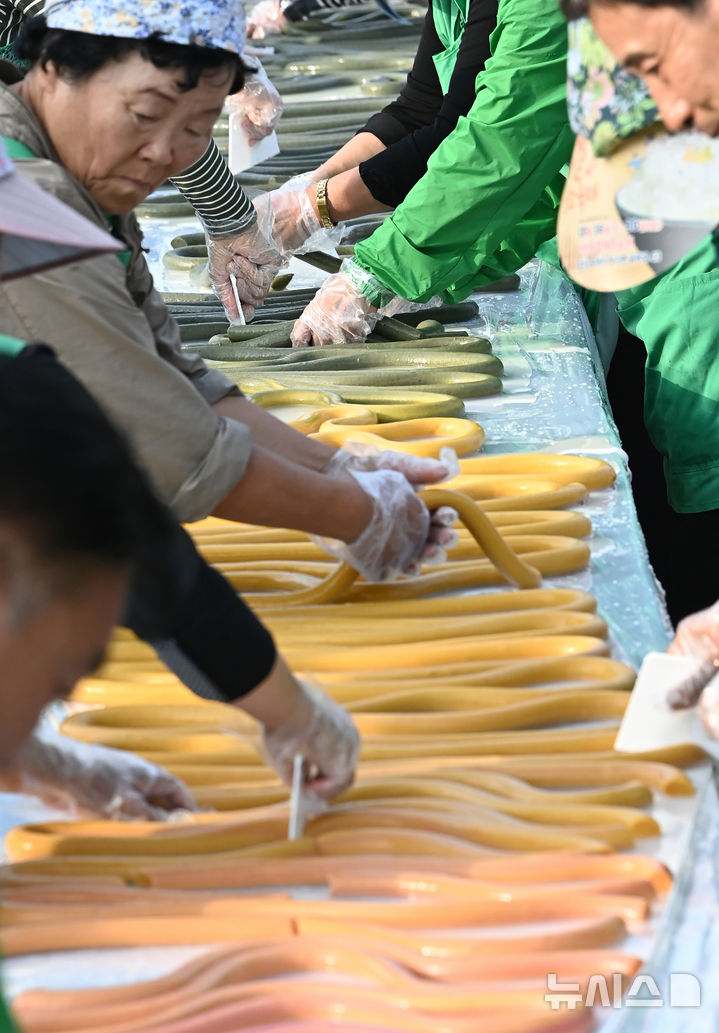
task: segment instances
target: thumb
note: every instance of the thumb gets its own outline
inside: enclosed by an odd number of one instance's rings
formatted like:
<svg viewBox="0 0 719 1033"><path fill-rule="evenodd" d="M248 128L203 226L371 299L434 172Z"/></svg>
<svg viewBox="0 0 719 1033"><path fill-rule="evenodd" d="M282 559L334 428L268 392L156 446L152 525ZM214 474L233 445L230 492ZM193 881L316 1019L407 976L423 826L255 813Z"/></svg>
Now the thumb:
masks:
<svg viewBox="0 0 719 1033"><path fill-rule="evenodd" d="M311 345L312 341L312 335L309 326L299 319L295 324L291 334L291 342L293 347L306 347Z"/></svg>

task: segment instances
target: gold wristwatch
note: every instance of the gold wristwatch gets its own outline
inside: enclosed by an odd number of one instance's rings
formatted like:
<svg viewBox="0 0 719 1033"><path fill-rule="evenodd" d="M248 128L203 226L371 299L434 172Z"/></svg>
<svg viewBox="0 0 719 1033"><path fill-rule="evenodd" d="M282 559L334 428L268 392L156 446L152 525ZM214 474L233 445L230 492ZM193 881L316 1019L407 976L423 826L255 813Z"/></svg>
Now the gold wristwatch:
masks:
<svg viewBox="0 0 719 1033"><path fill-rule="evenodd" d="M337 223L333 221L330 215L327 198L327 187L328 179L326 178L317 183L316 188L316 202L321 225L327 229L335 228Z"/></svg>

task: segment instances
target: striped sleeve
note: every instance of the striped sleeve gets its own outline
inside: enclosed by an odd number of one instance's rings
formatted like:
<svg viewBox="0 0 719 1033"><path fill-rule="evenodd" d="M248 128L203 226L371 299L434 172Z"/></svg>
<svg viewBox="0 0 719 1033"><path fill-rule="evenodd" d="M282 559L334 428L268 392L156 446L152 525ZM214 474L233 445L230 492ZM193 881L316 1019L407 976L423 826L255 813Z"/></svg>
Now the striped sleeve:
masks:
<svg viewBox="0 0 719 1033"><path fill-rule="evenodd" d="M209 236L213 238L230 237L245 230L256 222L256 212L249 199L232 175L214 140L200 159L187 169L173 177L172 181L192 205Z"/></svg>
<svg viewBox="0 0 719 1033"><path fill-rule="evenodd" d="M298 21L306 17L314 11L322 9L339 9L367 2L367 0L289 0L280 4L282 12L288 21Z"/></svg>
<svg viewBox="0 0 719 1033"><path fill-rule="evenodd" d="M13 42L24 18L31 17L44 13L45 0L0 0L0 46L6 46Z"/></svg>

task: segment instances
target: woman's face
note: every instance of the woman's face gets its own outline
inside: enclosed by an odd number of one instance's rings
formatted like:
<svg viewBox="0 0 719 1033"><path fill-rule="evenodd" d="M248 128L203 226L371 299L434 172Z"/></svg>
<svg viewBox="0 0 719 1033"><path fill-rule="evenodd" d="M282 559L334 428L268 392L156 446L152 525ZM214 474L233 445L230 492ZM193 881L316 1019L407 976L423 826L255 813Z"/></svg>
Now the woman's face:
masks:
<svg viewBox="0 0 719 1033"><path fill-rule="evenodd" d="M712 136L719 136L719 66L716 61L719 50L719 0L707 0L694 11L668 4L653 8L625 2L594 2L590 4L590 17L595 30L623 66L646 81L667 128L675 132L689 125Z"/></svg>
<svg viewBox="0 0 719 1033"><path fill-rule="evenodd" d="M35 724L42 708L54 699L66 697L79 679L95 668L100 661L109 635L118 618L127 588L127 574L109 567L101 567L83 574L71 590L53 591L48 587L47 577L19 538L6 535L0 528L0 769L11 766Z"/></svg>
<svg viewBox="0 0 719 1033"><path fill-rule="evenodd" d="M110 215L129 212L170 176L186 168L202 155L209 144L213 124L219 115L235 74L229 67L204 73L195 88L183 92L178 85L184 74L181 69L160 69L134 52L121 61L112 61L78 84L61 79L51 62L46 71L37 66L20 85L20 93L28 100L50 138L64 166L85 186L99 206Z"/></svg>

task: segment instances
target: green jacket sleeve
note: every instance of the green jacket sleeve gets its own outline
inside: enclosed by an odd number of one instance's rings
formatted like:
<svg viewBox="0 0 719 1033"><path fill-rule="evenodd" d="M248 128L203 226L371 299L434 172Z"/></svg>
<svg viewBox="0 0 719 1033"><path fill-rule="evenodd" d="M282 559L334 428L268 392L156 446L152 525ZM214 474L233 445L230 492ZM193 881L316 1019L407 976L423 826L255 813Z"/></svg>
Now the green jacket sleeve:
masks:
<svg viewBox="0 0 719 1033"><path fill-rule="evenodd" d="M438 292L447 300L462 299L478 284L490 282L506 264L509 254L516 256L517 268L532 256L538 243L554 234L554 210L562 182L560 171L571 155L573 136L569 127L566 104L567 24L554 0L500 0L497 27L490 40L492 55L477 80L477 97L466 117L460 119L454 132L434 152L424 176L390 218L368 240L356 245L356 260L394 292L412 300L425 301ZM536 214L539 209L546 210L547 226L538 233Z"/></svg>

